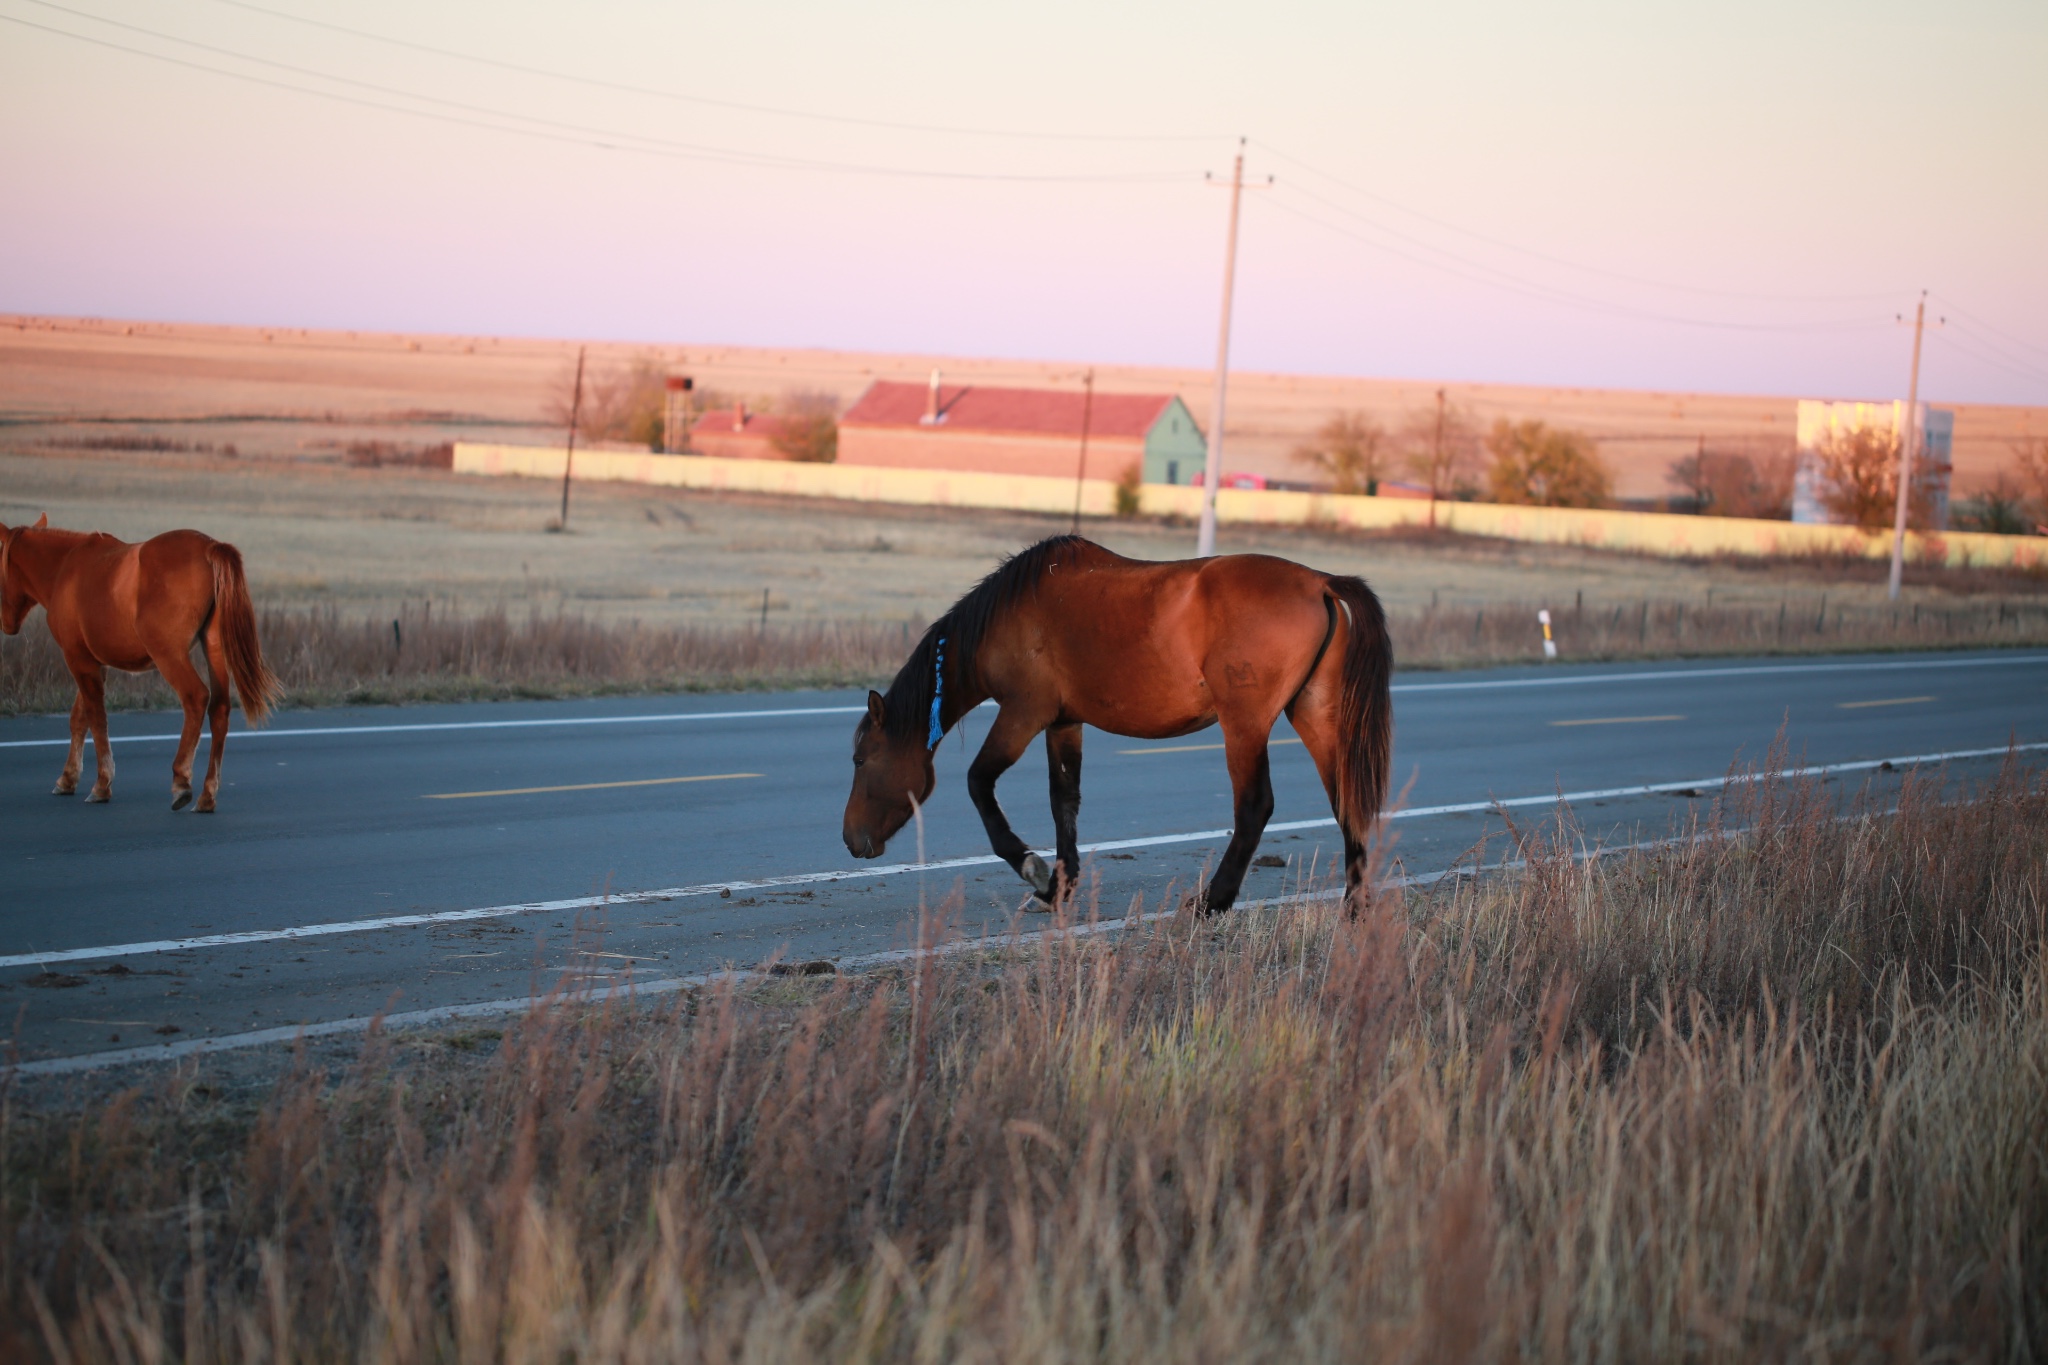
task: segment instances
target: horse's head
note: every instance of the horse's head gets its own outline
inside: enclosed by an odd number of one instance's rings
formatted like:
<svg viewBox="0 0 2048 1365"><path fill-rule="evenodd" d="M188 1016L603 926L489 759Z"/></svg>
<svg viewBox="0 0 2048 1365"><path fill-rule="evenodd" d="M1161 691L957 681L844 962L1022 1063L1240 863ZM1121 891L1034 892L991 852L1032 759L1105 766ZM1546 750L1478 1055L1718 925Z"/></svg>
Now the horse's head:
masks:
<svg viewBox="0 0 2048 1365"><path fill-rule="evenodd" d="M843 823L843 839L850 853L859 858L880 857L888 842L913 816L915 806L928 799L936 781L931 751L919 735L891 735L886 725L883 697L870 690L867 711L855 730L853 753L854 775Z"/></svg>
<svg viewBox="0 0 2048 1365"><path fill-rule="evenodd" d="M35 604L28 591L22 574L13 571L12 560L16 541L26 530L47 528L47 514L42 514L32 527L9 528L0 523L0 632L10 636L17 633L30 608Z"/></svg>

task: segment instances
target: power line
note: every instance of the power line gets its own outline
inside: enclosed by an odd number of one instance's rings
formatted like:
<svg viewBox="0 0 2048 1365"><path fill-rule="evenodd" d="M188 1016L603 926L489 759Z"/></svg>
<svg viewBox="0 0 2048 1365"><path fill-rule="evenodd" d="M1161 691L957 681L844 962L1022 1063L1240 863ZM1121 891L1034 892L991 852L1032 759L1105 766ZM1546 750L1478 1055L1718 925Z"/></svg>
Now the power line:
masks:
<svg viewBox="0 0 2048 1365"><path fill-rule="evenodd" d="M1978 362L2039 384L2048 385L2048 372L2012 364L1981 352L1966 344L1946 328L1935 332L1936 337L1952 348Z"/></svg>
<svg viewBox="0 0 2048 1365"><path fill-rule="evenodd" d="M1270 143L1261 141L1257 144L1272 154L1344 190L1445 229L1500 248L1576 270L1641 285L1701 295L1774 302L1866 302L1896 298L1899 291L1865 294L1809 295L1760 294L1673 283L1611 270L1543 252L1484 234L1352 184L1287 153ZM1391 232L1397 231L1346 208L1338 210Z"/></svg>
<svg viewBox="0 0 2048 1365"><path fill-rule="evenodd" d="M1763 323L1694 318L1639 309L1569 292L1507 274L1495 268L1461 258L1424 243L1417 244L1457 261L1464 269L1406 251L1318 217L1276 198L1273 207L1380 251L1471 282L1516 293L1548 303L1561 304L1617 317L1701 328L1759 332L1797 332L1863 330L1889 325L1893 319L1872 317L1808 323Z"/></svg>
<svg viewBox="0 0 2048 1365"><path fill-rule="evenodd" d="M295 65L191 40L54 4L49 0L28 0L34 4L80 18L256 65L476 115L483 119L399 105L237 71L1 14L0 21L158 62L280 90L442 122L570 144L683 159L766 168L919 179L1023 183L1142 183L1193 182L1194 172L1130 172L1095 174L1036 174L943 170L850 163L751 152L581 125L433 96ZM508 119L536 126L526 127L484 119Z"/></svg>
<svg viewBox="0 0 2048 1365"><path fill-rule="evenodd" d="M777 107L689 94L536 67L389 36L254 4L246 0L215 0L219 4L394 47L516 73L713 108L842 125L946 135L1028 140L1098 142L1213 142L1221 139L1205 134L1061 133L964 127L889 120Z"/></svg>
<svg viewBox="0 0 2048 1365"><path fill-rule="evenodd" d="M1944 317L1945 329L1968 336L1992 356L2011 367L2039 378L2048 379L2048 370L2044 370L2037 361L2013 353L1957 318Z"/></svg>
<svg viewBox="0 0 2048 1365"><path fill-rule="evenodd" d="M1943 305L1946 312L1968 319L1986 331L2024 349L2048 357L2048 348L2014 337L1962 308L1952 299L1946 295L1931 295Z"/></svg>

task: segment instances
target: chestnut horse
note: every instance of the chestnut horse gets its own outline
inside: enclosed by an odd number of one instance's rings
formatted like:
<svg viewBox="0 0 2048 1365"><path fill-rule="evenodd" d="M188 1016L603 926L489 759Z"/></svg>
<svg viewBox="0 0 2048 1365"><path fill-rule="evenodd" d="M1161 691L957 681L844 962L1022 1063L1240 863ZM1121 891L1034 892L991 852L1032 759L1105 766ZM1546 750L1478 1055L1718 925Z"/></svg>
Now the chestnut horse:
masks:
<svg viewBox="0 0 2048 1365"><path fill-rule="evenodd" d="M68 758L54 792L70 796L76 789L88 727L94 740L98 774L88 801L109 801L114 772L104 700L104 668L143 673L155 667L178 694L185 723L172 765L173 811L192 802L191 773L203 715L210 714L212 739L208 769L196 810L214 811L229 714L231 677L250 725L262 724L280 689L262 657L241 558L235 547L191 530L172 531L135 545L107 535L48 528L46 514L32 526L0 529L0 632L14 636L30 608L39 603L77 685ZM203 641L211 684L203 683L191 657L192 647Z"/></svg>
<svg viewBox="0 0 2048 1365"><path fill-rule="evenodd" d="M1132 561L1077 536L1043 541L1006 561L932 624L885 694L872 693L854 735L854 776L842 833L854 857L875 858L934 788L933 752L947 730L971 709L993 697L1000 709L968 773L968 789L996 852L1049 904L1078 883L1077 821L1083 723L1123 736L1153 739L1186 735L1220 722L1234 795L1234 832L1198 907L1215 914L1231 907L1274 806L1267 747L1276 719L1286 713L1313 758L1343 834L1348 900L1364 887L1368 837L1385 797L1391 738L1390 680L1392 653L1380 602L1362 579L1324 574L1276 557L1248 554L1179 562ZM1017 837L995 797L995 784L1039 732L1045 732L1056 840L1056 872Z"/></svg>

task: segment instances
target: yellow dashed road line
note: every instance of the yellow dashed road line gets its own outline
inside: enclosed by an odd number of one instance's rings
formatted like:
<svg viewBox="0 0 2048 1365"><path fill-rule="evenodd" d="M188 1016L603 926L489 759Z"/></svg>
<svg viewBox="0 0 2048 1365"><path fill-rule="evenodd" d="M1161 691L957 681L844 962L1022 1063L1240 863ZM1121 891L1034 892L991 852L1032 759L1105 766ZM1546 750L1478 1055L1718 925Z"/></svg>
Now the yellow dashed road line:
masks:
<svg viewBox="0 0 2048 1365"><path fill-rule="evenodd" d="M1176 753L1223 749L1225 745L1221 743L1207 743L1190 745L1156 746L1121 749L1115 752L1125 755ZM1301 744L1301 740L1297 738L1284 738L1268 742L1270 747Z"/></svg>
<svg viewBox="0 0 2048 1365"><path fill-rule="evenodd" d="M463 792L424 794L421 799L445 800L639 787L758 778L764 775L757 773L730 773L724 774L562 785Z"/></svg>

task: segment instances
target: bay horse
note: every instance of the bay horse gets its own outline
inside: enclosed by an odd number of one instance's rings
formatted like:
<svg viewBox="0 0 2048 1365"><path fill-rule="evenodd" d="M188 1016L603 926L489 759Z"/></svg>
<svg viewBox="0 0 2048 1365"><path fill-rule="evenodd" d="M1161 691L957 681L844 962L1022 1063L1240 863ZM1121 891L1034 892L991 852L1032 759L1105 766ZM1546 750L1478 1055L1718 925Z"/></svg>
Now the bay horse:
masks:
<svg viewBox="0 0 2048 1365"><path fill-rule="evenodd" d="M1220 723L1234 796L1234 832L1196 908L1218 914L1232 906L1274 805L1268 758L1269 732L1285 713L1313 758L1344 838L1347 905L1365 888L1367 840L1385 797L1390 756L1392 651L1380 602L1362 579L1319 572L1277 557L1247 554L1177 562L1132 561L1078 536L1045 539L1007 560L930 626L884 695L871 691L854 736L854 776L843 824L844 843L856 858L876 858L934 788L933 752L950 727L991 697L1000 709L967 773L968 789L995 851L1049 905L1079 884L1078 821L1083 723L1118 735L1149 739L1182 736ZM1057 869L1052 869L1015 834L995 796L996 782L1041 731L1046 735Z"/></svg>
<svg viewBox="0 0 2048 1365"><path fill-rule="evenodd" d="M46 513L31 526L0 528L0 634L16 635L30 607L39 604L76 683L68 757L54 793L72 795L82 769L82 747L89 728L94 742L98 774L87 801L108 802L115 771L104 699L104 670L159 671L180 698L185 720L172 766L173 811L192 803L191 773L203 715L211 715L211 756L196 811L214 811L229 716L231 679L251 726L262 724L281 689L262 657L241 557L236 547L191 530L171 531L135 545L109 535L49 528ZM210 682L202 682L190 652L203 641Z"/></svg>

